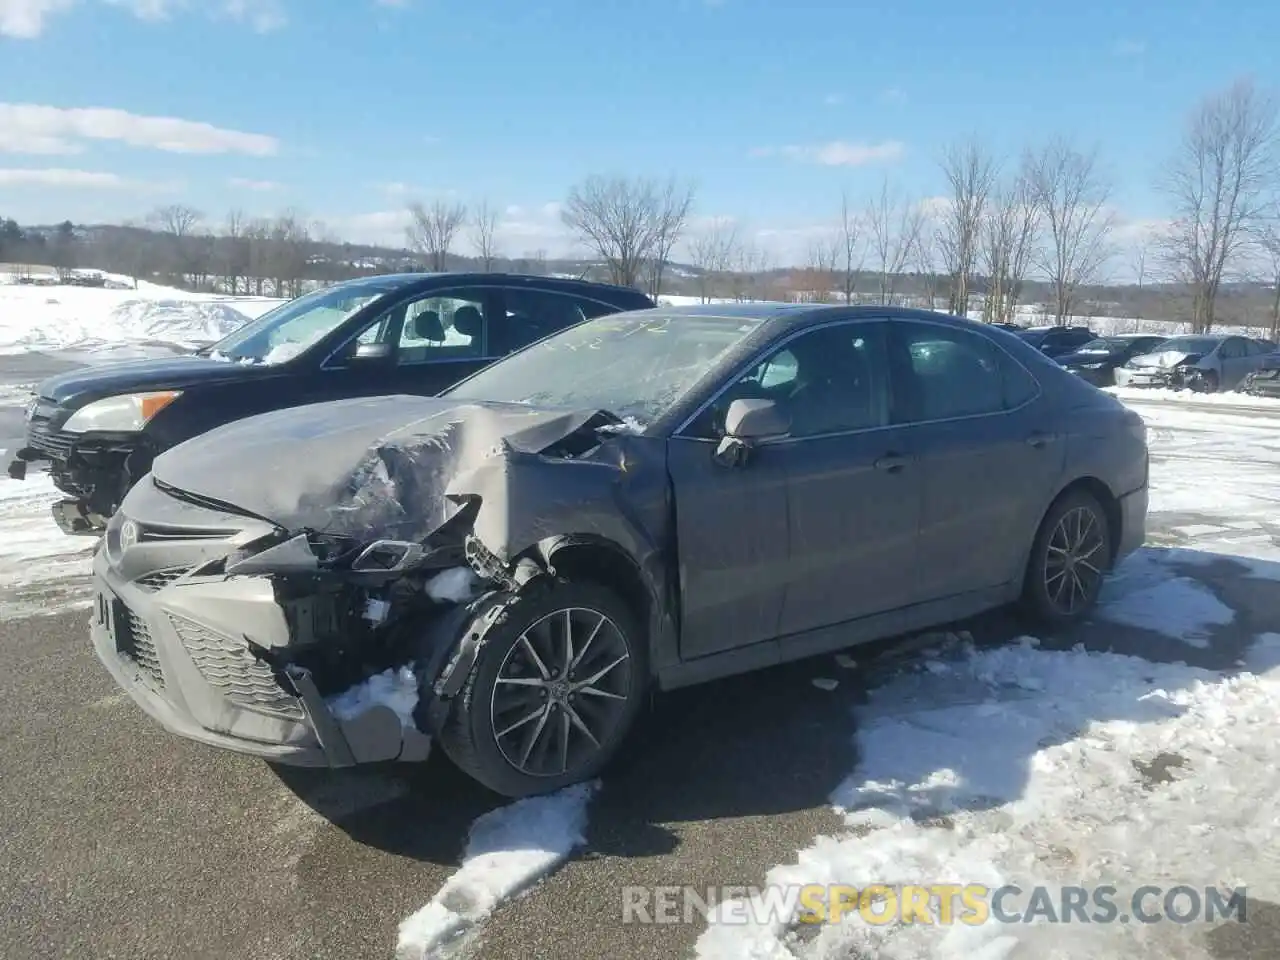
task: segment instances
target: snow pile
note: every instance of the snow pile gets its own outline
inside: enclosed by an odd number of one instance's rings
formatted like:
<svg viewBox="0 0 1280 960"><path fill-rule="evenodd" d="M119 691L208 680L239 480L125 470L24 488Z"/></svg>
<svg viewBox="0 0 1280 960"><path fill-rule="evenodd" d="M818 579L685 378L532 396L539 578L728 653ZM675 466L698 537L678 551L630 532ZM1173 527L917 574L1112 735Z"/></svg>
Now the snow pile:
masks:
<svg viewBox="0 0 1280 960"><path fill-rule="evenodd" d="M397 669L389 669L373 676L338 695L327 699L327 705L337 718L346 721L352 720L376 706L387 706L400 718L403 728L414 728L413 714L419 702L419 683L411 667L406 665Z"/></svg>
<svg viewBox="0 0 1280 960"><path fill-rule="evenodd" d="M182 346L217 340L282 302L274 299L225 297L192 293L141 282L136 290L62 286L43 287L10 285L0 286L0 353L81 348L124 343L157 342Z"/></svg>
<svg viewBox="0 0 1280 960"><path fill-rule="evenodd" d="M1098 615L1108 621L1153 631L1202 649L1209 647L1213 628L1231 624L1235 617L1234 611L1221 602L1208 587L1194 579L1177 574L1154 551L1142 550L1126 560L1105 583L1098 607ZM1200 555L1188 554L1186 560Z"/></svg>
<svg viewBox="0 0 1280 960"><path fill-rule="evenodd" d="M473 823L462 865L437 892L428 904L400 924L396 955L399 960L424 960L449 954L457 941L490 915L501 902L529 886L569 856L573 849L584 842L588 803L598 784L578 784L553 794L524 799L481 816Z"/></svg>
<svg viewBox="0 0 1280 960"><path fill-rule="evenodd" d="M1280 399L1252 395L1236 392L1202 393L1186 390L1174 390L1166 388L1107 387L1102 389L1122 400L1139 402L1146 401L1162 401L1248 408L1253 409L1280 410Z"/></svg>
<svg viewBox="0 0 1280 960"><path fill-rule="evenodd" d="M1280 709L1280 636L1261 637L1252 666L1263 673L1227 677L1203 670L1104 653L1040 651L1032 637L1015 646L966 654L943 669L905 674L873 692L859 719L859 767L832 797L851 831L845 836L819 838L790 864L769 871L768 884L965 884L1047 886L1115 884L1121 914L1138 885L1234 888L1247 885L1250 898L1273 900L1280 892L1280 863L1272 843L1280 816L1280 777L1275 760L1275 732ZM800 937L787 922L738 906L721 906L697 944L700 958L872 957L1000 960L1013 956L1115 958L1188 956L1188 929L1177 923L956 924L867 923L856 912ZM1025 898L1009 907L1025 911Z"/></svg>

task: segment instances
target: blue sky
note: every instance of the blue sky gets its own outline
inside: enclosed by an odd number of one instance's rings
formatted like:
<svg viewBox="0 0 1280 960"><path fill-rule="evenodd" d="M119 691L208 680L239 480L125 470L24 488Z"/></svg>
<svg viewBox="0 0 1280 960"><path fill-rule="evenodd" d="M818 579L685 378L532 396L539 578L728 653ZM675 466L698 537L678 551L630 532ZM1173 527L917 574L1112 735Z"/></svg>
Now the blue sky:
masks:
<svg viewBox="0 0 1280 960"><path fill-rule="evenodd" d="M1280 79L1273 39L1280 34L1280 5L1256 4L1233 15L1213 0L1168 0L1158 3L907 0L869 5L809 0L576 0L0 0L0 214L28 222L122 220L164 203L187 202L219 221L231 207L263 215L294 206L350 239L399 241L409 198L485 200L505 210L504 253L568 252L555 207L573 182L592 173L686 177L697 183L699 216L736 218L748 230L768 230L780 259L794 257L796 238L838 214L841 191L868 198L885 178L919 198L944 192L936 158L947 142L973 133L1011 157L1025 144L1059 133L1102 148L1121 216L1136 224L1165 213L1151 184L1196 99L1246 73L1267 85Z"/></svg>

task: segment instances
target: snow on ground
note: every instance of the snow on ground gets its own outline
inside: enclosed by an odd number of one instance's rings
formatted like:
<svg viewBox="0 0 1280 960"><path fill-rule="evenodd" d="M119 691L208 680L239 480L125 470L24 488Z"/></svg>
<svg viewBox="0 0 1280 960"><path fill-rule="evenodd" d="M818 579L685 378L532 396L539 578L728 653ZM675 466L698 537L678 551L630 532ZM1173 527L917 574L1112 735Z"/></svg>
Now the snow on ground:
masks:
<svg viewBox="0 0 1280 960"><path fill-rule="evenodd" d="M993 888L1015 883L1027 894L1008 898L1006 909L1025 912L1032 887L1081 886L1116 885L1119 912L1131 915L1130 898L1141 884L1233 889L1247 884L1250 897L1273 900L1280 895L1280 863L1272 843L1280 810L1280 778L1275 765L1275 732L1280 699L1275 637L1265 640L1257 673L1233 676L1113 654L1038 650L1035 641L981 652L966 650L943 671L907 673L874 691L859 717L859 766L832 797L850 832L845 836L819 838L792 863L769 872L770 885L978 883ZM728 923L734 913L723 905L698 943L699 958L873 957L1000 960L1007 957L1166 958L1206 956L1179 923L1097 923L873 924L854 914L803 939L782 922ZM1159 896L1142 905L1158 909Z"/></svg>
<svg viewBox="0 0 1280 960"><path fill-rule="evenodd" d="M23 482L0 476L0 618L9 619L59 611L90 603L85 580L91 574L91 557L97 538L65 535L55 524L48 507L61 497L47 474L33 470Z"/></svg>
<svg viewBox="0 0 1280 960"><path fill-rule="evenodd" d="M565 860L575 847L583 843L589 802L598 784L579 784L550 795L528 798L488 812L474 821L461 865L428 904L401 923L396 952L397 960L422 960L452 954L462 940L503 901L520 892Z"/></svg>
<svg viewBox="0 0 1280 960"><path fill-rule="evenodd" d="M1102 389L1124 401L1141 403L1164 402L1213 406L1231 407L1280 412L1280 399L1257 396L1237 392L1199 393L1188 390L1176 390L1164 388L1107 387Z"/></svg>
<svg viewBox="0 0 1280 960"><path fill-rule="evenodd" d="M120 345L147 343L183 346L216 340L284 301L278 299L224 296L193 293L139 281L136 289L117 289L71 286L31 286L0 283L0 353L19 353L31 350L48 350L109 348L118 350Z"/></svg>

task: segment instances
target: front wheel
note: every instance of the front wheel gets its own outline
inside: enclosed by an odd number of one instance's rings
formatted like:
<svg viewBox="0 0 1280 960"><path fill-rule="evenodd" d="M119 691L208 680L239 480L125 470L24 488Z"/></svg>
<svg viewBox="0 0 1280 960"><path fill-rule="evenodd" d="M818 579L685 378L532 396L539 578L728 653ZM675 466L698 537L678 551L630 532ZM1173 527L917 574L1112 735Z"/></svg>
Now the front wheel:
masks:
<svg viewBox="0 0 1280 960"><path fill-rule="evenodd" d="M1038 621L1050 626L1065 626L1077 622L1090 613L1096 604L1111 557L1111 533L1104 511L1096 498L1082 489L1059 498L1045 516L1034 541L1024 580L1023 607Z"/></svg>
<svg viewBox="0 0 1280 960"><path fill-rule="evenodd" d="M648 679L647 647L628 606L609 589L593 584L558 581L546 590L517 600L487 634L475 664L439 733L441 748L460 769L489 788L510 798L549 792L595 777L616 752L637 716Z"/></svg>
<svg viewBox="0 0 1280 960"><path fill-rule="evenodd" d="M1214 371L1210 370L1202 373L1198 381L1196 388L1199 392L1210 393L1214 393L1218 392L1220 384L1218 374Z"/></svg>

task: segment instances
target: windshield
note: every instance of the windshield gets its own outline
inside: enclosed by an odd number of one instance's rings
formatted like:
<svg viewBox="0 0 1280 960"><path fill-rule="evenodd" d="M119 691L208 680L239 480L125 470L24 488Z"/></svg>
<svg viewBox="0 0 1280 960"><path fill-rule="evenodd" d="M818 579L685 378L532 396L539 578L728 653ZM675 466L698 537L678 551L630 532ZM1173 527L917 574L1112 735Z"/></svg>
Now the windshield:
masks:
<svg viewBox="0 0 1280 960"><path fill-rule="evenodd" d="M569 328L491 366L443 395L456 399L497 401L585 409L604 409L643 428L687 392L708 369L763 322L757 319L675 315L644 315L619 314L598 318Z"/></svg>
<svg viewBox="0 0 1280 960"><path fill-rule="evenodd" d="M1100 337L1089 342L1079 348L1078 352L1087 353L1108 354L1124 350L1132 344L1132 340L1120 337Z"/></svg>
<svg viewBox="0 0 1280 960"><path fill-rule="evenodd" d="M1164 341L1150 348L1149 353L1177 352L1189 354L1206 354L1212 352L1220 342L1217 338L1200 336L1179 336Z"/></svg>
<svg viewBox="0 0 1280 960"><path fill-rule="evenodd" d="M215 358L240 362L272 364L285 362L303 352L309 345L332 331L363 306L402 287L404 280L373 279L322 289L285 303L231 334L208 349L209 355Z"/></svg>

